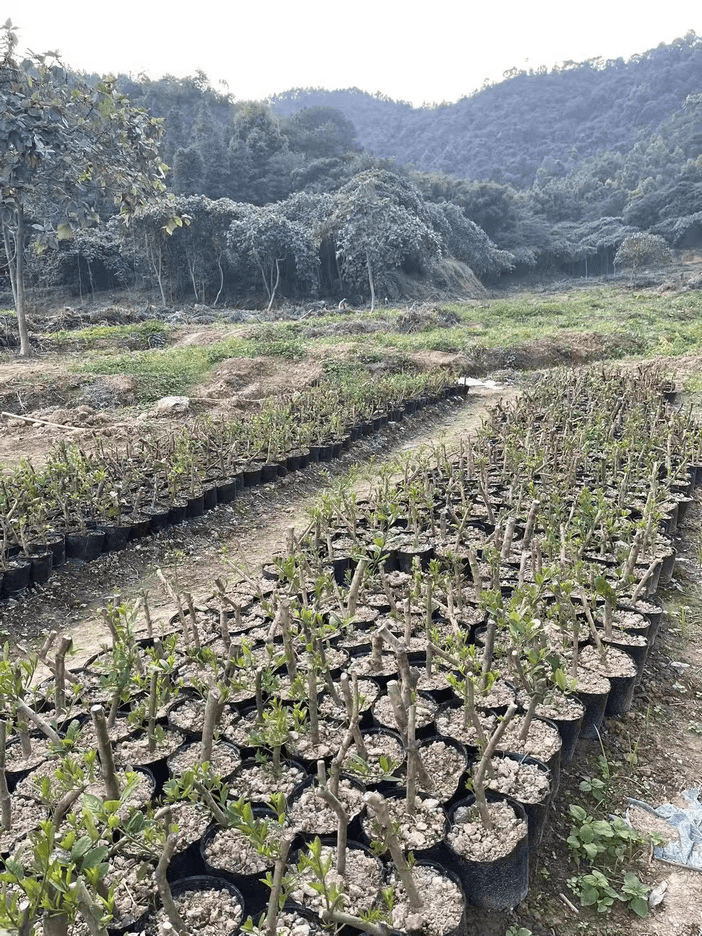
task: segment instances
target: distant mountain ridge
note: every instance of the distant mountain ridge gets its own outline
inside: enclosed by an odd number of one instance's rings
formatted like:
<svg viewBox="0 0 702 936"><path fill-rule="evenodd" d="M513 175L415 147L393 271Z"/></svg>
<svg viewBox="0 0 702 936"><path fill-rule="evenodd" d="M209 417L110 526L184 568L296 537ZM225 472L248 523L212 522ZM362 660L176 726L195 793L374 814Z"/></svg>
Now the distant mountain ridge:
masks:
<svg viewBox="0 0 702 936"><path fill-rule="evenodd" d="M582 160L606 151L627 152L638 142L658 133L661 124L683 109L687 96L702 93L702 39L691 32L683 38L628 59L593 60L530 73L513 69L501 83L489 86L452 104L421 108L357 90L292 89L268 100L275 115L287 117L307 107L332 106L339 109L354 125L360 145L377 156L393 158L401 165L411 165L419 171L442 172L464 178L489 179L523 188L531 187L541 166L561 163L564 176Z"/></svg>

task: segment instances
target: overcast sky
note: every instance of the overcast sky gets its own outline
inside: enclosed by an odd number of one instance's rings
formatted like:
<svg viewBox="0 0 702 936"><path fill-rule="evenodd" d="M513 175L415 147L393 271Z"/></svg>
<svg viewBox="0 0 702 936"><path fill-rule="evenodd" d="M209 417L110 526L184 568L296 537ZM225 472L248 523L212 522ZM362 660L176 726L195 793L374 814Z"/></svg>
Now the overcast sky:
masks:
<svg viewBox="0 0 702 936"><path fill-rule="evenodd" d="M108 5L89 0L4 0L6 13L20 29L20 47L38 52L59 49L67 66L87 71L186 76L203 69L215 87L222 80L237 100L258 99L295 87L358 88L414 103L453 101L479 88L485 79L500 81L504 71L513 67L529 69L569 60L579 61L598 56L625 59L693 31L702 36L702 3L698 0L674 0L649 6L635 0L590 0L586 3L567 3L562 0L504 0L500 2L400 0L353 0L347 3L331 0L247 0L243 2L204 0L186 5L180 0L122 0Z"/></svg>

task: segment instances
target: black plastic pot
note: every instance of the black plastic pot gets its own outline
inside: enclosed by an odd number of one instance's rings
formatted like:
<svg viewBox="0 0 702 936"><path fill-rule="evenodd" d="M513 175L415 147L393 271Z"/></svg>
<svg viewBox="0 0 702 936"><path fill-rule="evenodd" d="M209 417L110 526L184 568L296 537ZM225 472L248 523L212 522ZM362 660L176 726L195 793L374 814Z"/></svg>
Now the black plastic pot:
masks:
<svg viewBox="0 0 702 936"><path fill-rule="evenodd" d="M227 479L217 483L217 499L218 503L223 504L231 503L236 498L238 489L238 484L236 479Z"/></svg>
<svg viewBox="0 0 702 936"><path fill-rule="evenodd" d="M131 519L131 540L138 539L148 536L151 531L150 517L143 513L135 513Z"/></svg>
<svg viewBox="0 0 702 936"><path fill-rule="evenodd" d="M238 872L229 868L210 864L207 855L207 849L209 844L222 829L217 825L211 825L199 843L200 859L206 875L225 879L235 886L246 898L246 912L255 920L266 909L270 895L270 888L265 882L266 870L246 874ZM267 817L275 820L275 815L272 810L261 807L254 807L254 816L258 819ZM272 858L267 870L272 870L275 862Z"/></svg>
<svg viewBox="0 0 702 936"><path fill-rule="evenodd" d="M267 483L277 480L279 463L275 462L273 463L267 463L262 466L261 473L261 477L262 483Z"/></svg>
<svg viewBox="0 0 702 936"><path fill-rule="evenodd" d="M205 874L206 875L194 875L174 882L171 886L171 891L174 899L190 891L201 892L205 891L224 890L233 896L241 905L241 920L232 922L232 927L230 931L230 936L234 936L239 930L241 923L245 920L248 913L244 898L239 889L229 881L224 878Z"/></svg>
<svg viewBox="0 0 702 936"><path fill-rule="evenodd" d="M168 707L166 711L166 715L169 726L182 733L186 742L201 741L202 733L202 720L204 716L204 700L196 691L184 689L180 692L178 696ZM202 710L201 715L197 722L198 726L197 729L189 729L181 726L174 715L180 707L198 700L200 701Z"/></svg>
<svg viewBox="0 0 702 936"><path fill-rule="evenodd" d="M241 794L242 787L239 784L238 779L244 775L246 771L262 765L252 756L242 761L234 773L230 786L231 790L238 799ZM293 767L301 772L302 778L300 782L308 777L308 772L306 766L299 760L287 757L281 761L281 767ZM254 806L264 806L270 797L261 793L262 799L257 801L249 795L245 795L244 798L251 801ZM272 784L271 792L274 792Z"/></svg>
<svg viewBox="0 0 702 936"><path fill-rule="evenodd" d="M204 836L202 835L174 854L167 870L167 880L171 885L178 881L194 876L209 874L206 868L201 855L201 843Z"/></svg>
<svg viewBox="0 0 702 936"><path fill-rule="evenodd" d="M51 576L53 565L53 554L50 550L40 554L30 556L31 564L30 580L32 584L39 585L45 584Z"/></svg>
<svg viewBox="0 0 702 936"><path fill-rule="evenodd" d="M574 755L579 737L580 737L585 716L585 712L578 717L569 719L564 717L558 718L549 718L557 727L562 740L561 757L561 766L569 764Z"/></svg>
<svg viewBox="0 0 702 936"><path fill-rule="evenodd" d="M221 774L216 770L212 764L210 766L211 772L220 777L223 782L227 782L240 765L242 760L239 749L234 745L222 739L214 740L214 747L221 751L223 749L227 756L228 764ZM184 753L189 748L196 747L199 751L200 745L200 741L186 741L183 745L175 750L172 754L167 757L167 764L170 777L175 777L179 776L175 762L177 756Z"/></svg>
<svg viewBox="0 0 702 936"><path fill-rule="evenodd" d="M385 878L385 869L382 862L377 858L367 846L355 840L347 840L347 851L351 851L362 852L375 863L379 879L379 887L383 885ZM307 854L307 848L303 846L296 849L292 855L289 864L294 867L303 855ZM323 847L336 848L337 842L337 835L319 837ZM306 903L301 904L296 901L292 901L296 907L300 907L303 911L316 915L316 909ZM356 932L352 928L349 932ZM267 887L269 894L271 890Z"/></svg>
<svg viewBox="0 0 702 936"><path fill-rule="evenodd" d="M430 560L434 557L434 551L432 546L427 544L421 544L416 547L409 546L397 548L397 560L400 571L411 574L413 570L413 560L417 558L423 571L429 567Z"/></svg>
<svg viewBox="0 0 702 936"><path fill-rule="evenodd" d="M261 465L252 463L245 467L243 471L243 475L244 487L247 488L256 486L261 483L261 473L262 475Z"/></svg>
<svg viewBox="0 0 702 936"><path fill-rule="evenodd" d="M148 507L144 509L145 515L149 518L150 530L151 534L156 534L160 532L168 526L170 522L170 508L166 506L160 506L156 505L153 509Z"/></svg>
<svg viewBox="0 0 702 936"><path fill-rule="evenodd" d="M694 501L694 498L690 497L683 497L678 499L678 511L677 524L678 528L682 526L689 509Z"/></svg>
<svg viewBox="0 0 702 936"><path fill-rule="evenodd" d="M524 900L528 892L529 868L529 837L527 832L507 855L492 861L477 861L455 852L448 838L446 844L447 856L443 862L447 869L455 873L461 882L468 902L482 910L503 911L511 909ZM488 792L486 796L488 802L502 801L508 802L518 816L528 825L526 813L522 806L509 798L496 796ZM453 806L449 814L449 825L455 825L457 810L473 807L476 798L472 795Z"/></svg>
<svg viewBox="0 0 702 936"><path fill-rule="evenodd" d="M418 745L420 757L422 756L422 751L432 743L441 742L458 752L464 763L462 772L456 781L455 787L450 795L431 790L425 792L435 796L447 810L454 802L463 797L465 790L464 781L473 759L472 752L469 756L466 746L456 739L449 736L435 734L422 740Z"/></svg>
<svg viewBox="0 0 702 936"><path fill-rule="evenodd" d="M396 731L386 727L377 726L361 731L364 740L387 739L387 749L385 753L391 748L393 755L399 745L399 753L401 761L397 768L392 773L398 778L394 780L390 779L374 780L358 775L357 779L364 783L368 790L378 792L384 795L397 788L398 784L404 783L405 767L405 748L401 735ZM356 773L350 775L356 777Z"/></svg>
<svg viewBox="0 0 702 936"><path fill-rule="evenodd" d="M187 510L186 514L187 518L194 518L202 516L205 512L204 499L204 491L201 490L199 493L193 494L187 498Z"/></svg>
<svg viewBox="0 0 702 936"><path fill-rule="evenodd" d="M664 587L668 585L672 579L677 554L677 550L673 547L671 547L670 552L664 555L658 582L659 587Z"/></svg>
<svg viewBox="0 0 702 936"><path fill-rule="evenodd" d="M599 737L599 730L602 724L612 684L607 680L609 687L606 692L589 692L576 690L575 695L583 703L585 710L579 736L584 739L595 739Z"/></svg>
<svg viewBox="0 0 702 936"><path fill-rule="evenodd" d="M204 510L207 511L214 509L217 505L218 501L218 490L216 484L207 484L203 489L203 494Z"/></svg>
<svg viewBox="0 0 702 936"><path fill-rule="evenodd" d="M633 702L634 693L637 682L638 672L635 676L608 676L611 686L605 710L605 716L622 715L629 711Z"/></svg>
<svg viewBox="0 0 702 936"><path fill-rule="evenodd" d="M287 799L288 805L288 818L291 823L295 803L308 788L318 783L316 775L310 775L296 786ZM361 805L357 813L349 817L348 832L348 838L363 841L361 829L361 815L365 807ZM312 841L315 837L334 833L336 829L336 818L332 828L313 831L303 830L297 830L301 840L307 842ZM362 793L366 792L365 786L354 778L342 774L340 779L345 779Z"/></svg>
<svg viewBox="0 0 702 936"><path fill-rule="evenodd" d="M411 851L417 860L423 859L429 861L436 861L443 862L447 853L446 842L446 834L449 824L446 810L441 806L436 806L434 812L443 814L444 821L442 838L423 848L416 848L404 845L400 837L400 842L406 852ZM407 791L405 787L400 787L385 794L386 800L405 800ZM364 827L370 823L370 817L366 817L365 822L361 824L361 832L358 839L364 844L370 847L371 839L367 834ZM417 792L417 800L434 800L433 795Z"/></svg>
<svg viewBox="0 0 702 936"><path fill-rule="evenodd" d="M186 500L179 498L169 507L168 518L168 525L176 525L184 522L186 518L187 514L188 505Z"/></svg>
<svg viewBox="0 0 702 936"><path fill-rule="evenodd" d="M150 901L142 911L138 913L138 908L130 910L123 916L113 920L107 927L108 936L123 936L123 934L130 932L143 932L150 914L154 912L157 904L157 893L154 887Z"/></svg>
<svg viewBox="0 0 702 936"><path fill-rule="evenodd" d="M464 885L459 875L452 869L446 866L445 862L434 861L425 859L415 861L415 865L421 867L428 867L434 870L437 875L445 877L452 881L459 889L462 896L463 904L461 917L458 924L450 929L443 932L440 936L468 936L467 901ZM399 936L399 934L393 934L393 936Z"/></svg>
<svg viewBox="0 0 702 936"><path fill-rule="evenodd" d="M119 551L125 548L130 538L132 529L131 525L106 525L101 528L105 535L103 546L103 551L109 553Z"/></svg>
<svg viewBox="0 0 702 936"><path fill-rule="evenodd" d="M91 561L97 558L101 554L105 535L102 530L89 530L84 533L77 533L67 534L65 538L66 548L66 557L75 561Z"/></svg>
<svg viewBox="0 0 702 936"><path fill-rule="evenodd" d="M434 715L430 721L423 725L417 725L415 734L416 740L422 740L430 737L436 734L435 718L439 710L439 706L432 697L421 691L417 695L423 698L428 706L435 709ZM384 696L380 696L375 702L372 709L372 717L374 727L385 728L396 730L396 725L383 722L375 715L375 707Z"/></svg>
<svg viewBox="0 0 702 936"><path fill-rule="evenodd" d="M635 685L638 685L641 681L643 674L645 663L648 656L649 646L648 642L638 645L634 645L617 640L615 636L610 641L603 637L603 643L625 652L632 658L636 666L637 670Z"/></svg>
<svg viewBox="0 0 702 936"><path fill-rule="evenodd" d="M65 541L64 535L56 532L47 534L44 544L48 550L52 552L52 568L54 569L64 564L66 560Z"/></svg>
<svg viewBox="0 0 702 936"><path fill-rule="evenodd" d="M168 759L171 754L162 754L157 751L152 754L146 752L140 755L141 759L139 763L132 763L121 769L131 769L142 770L153 775L156 784L155 795L160 795L164 784L169 778ZM181 742L183 737L181 733L173 729L165 729L180 736ZM134 736L139 736L144 733L141 731L136 731ZM171 753L175 753L176 748Z"/></svg>
<svg viewBox="0 0 702 936"><path fill-rule="evenodd" d="M547 823L549 809L552 799L552 791L550 768L540 760L526 755L509 752L496 751L493 760L498 762L500 758L512 760L520 764L526 764L534 766L548 777L549 784L547 793L542 799L536 802L527 802L519 797L513 797L525 810L528 822L529 848L532 851L536 849L540 843Z"/></svg>

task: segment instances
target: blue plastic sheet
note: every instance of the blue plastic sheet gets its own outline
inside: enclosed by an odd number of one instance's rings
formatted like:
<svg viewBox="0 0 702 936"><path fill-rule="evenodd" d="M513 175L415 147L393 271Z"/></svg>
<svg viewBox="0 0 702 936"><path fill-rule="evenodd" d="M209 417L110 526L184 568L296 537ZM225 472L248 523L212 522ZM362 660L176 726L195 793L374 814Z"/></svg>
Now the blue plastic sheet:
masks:
<svg viewBox="0 0 702 936"><path fill-rule="evenodd" d="M683 792L683 797L690 805L683 809L670 803L665 803L655 809L645 802L629 798L629 803L663 819L671 826L671 841L666 845L654 847L654 857L675 862L702 871L702 804L700 800L702 789L693 788Z"/></svg>

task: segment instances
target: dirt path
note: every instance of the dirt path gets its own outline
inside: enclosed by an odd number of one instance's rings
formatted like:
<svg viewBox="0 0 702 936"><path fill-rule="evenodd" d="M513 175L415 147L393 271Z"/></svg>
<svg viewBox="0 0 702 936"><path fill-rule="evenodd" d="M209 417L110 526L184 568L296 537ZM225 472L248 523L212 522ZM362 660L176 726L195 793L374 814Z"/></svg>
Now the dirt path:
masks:
<svg viewBox="0 0 702 936"><path fill-rule="evenodd" d="M465 404L443 403L357 443L337 461L324 465L313 465L276 482L246 491L231 506L219 507L198 520L172 528L157 536L134 542L125 550L80 566L69 564L56 571L46 587L0 609L0 632L11 639L25 644L54 629L71 634L76 649L75 666L99 647L107 635L99 613L112 594L134 602L143 588L149 592L153 616L160 620L175 612L155 573L160 567L169 578L177 577L180 587L202 600L212 593L214 578L239 579L243 571L257 573L261 565L283 546L288 528L303 529L309 521L309 513L322 494L350 472L357 474L356 484L365 484L379 461L390 460L400 452L451 439L476 429L489 406L516 393L514 388L497 389L477 387L471 388Z"/></svg>

